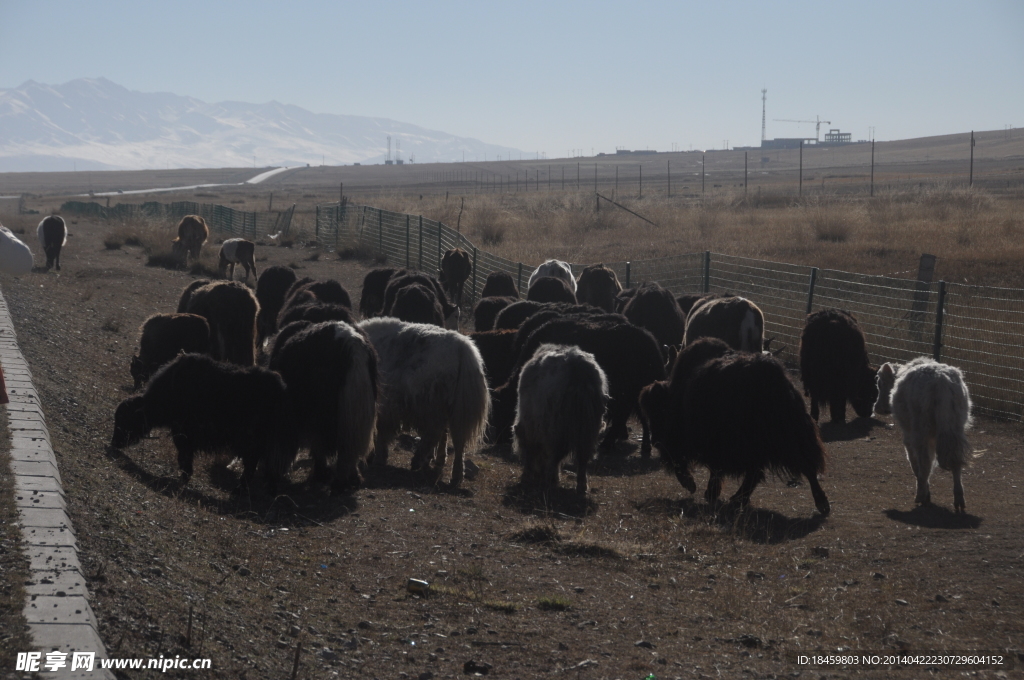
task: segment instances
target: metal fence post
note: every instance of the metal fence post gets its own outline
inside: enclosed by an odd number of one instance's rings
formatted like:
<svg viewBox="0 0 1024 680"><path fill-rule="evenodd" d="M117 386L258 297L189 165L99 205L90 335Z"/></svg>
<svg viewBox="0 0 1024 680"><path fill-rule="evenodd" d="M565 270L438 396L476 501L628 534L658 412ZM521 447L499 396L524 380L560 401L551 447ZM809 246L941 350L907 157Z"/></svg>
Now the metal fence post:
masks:
<svg viewBox="0 0 1024 680"><path fill-rule="evenodd" d="M315 236L318 242L319 240L320 212L320 207L318 204L316 207L315 230Z"/></svg>
<svg viewBox="0 0 1024 680"><path fill-rule="evenodd" d="M477 290L477 257L478 251L476 247L473 247L473 258L472 281L472 299L476 300Z"/></svg>
<svg viewBox="0 0 1024 680"><path fill-rule="evenodd" d="M384 254L383 243L382 209L378 209L378 231L379 253Z"/></svg>
<svg viewBox="0 0 1024 680"><path fill-rule="evenodd" d="M630 287L631 275L631 262L627 261L626 264L625 287L628 288Z"/></svg>
<svg viewBox="0 0 1024 680"><path fill-rule="evenodd" d="M522 288L521 284L522 280L523 264L520 262L518 266L517 291L521 294L521 288Z"/></svg>
<svg viewBox="0 0 1024 680"><path fill-rule="evenodd" d="M406 268L410 268L410 216L406 214Z"/></svg>
<svg viewBox="0 0 1024 680"><path fill-rule="evenodd" d="M442 237L443 223L438 222L438 232L437 255L437 269L440 270L442 255Z"/></svg>
<svg viewBox="0 0 1024 680"><path fill-rule="evenodd" d="M944 310L944 304L946 292L946 281L940 281L939 284L938 298L936 312L936 323L933 348L934 361L940 361L942 341L942 329Z"/></svg>
<svg viewBox="0 0 1024 680"><path fill-rule="evenodd" d="M705 294L709 293L710 277L710 251L705 251L704 256L703 268L702 291Z"/></svg>
<svg viewBox="0 0 1024 680"><path fill-rule="evenodd" d="M812 310L813 298L818 268L815 267L811 269L807 302L806 314L810 315Z"/></svg>
<svg viewBox="0 0 1024 680"><path fill-rule="evenodd" d="M423 264L423 219L421 214L419 218L418 256L418 269L422 272Z"/></svg>

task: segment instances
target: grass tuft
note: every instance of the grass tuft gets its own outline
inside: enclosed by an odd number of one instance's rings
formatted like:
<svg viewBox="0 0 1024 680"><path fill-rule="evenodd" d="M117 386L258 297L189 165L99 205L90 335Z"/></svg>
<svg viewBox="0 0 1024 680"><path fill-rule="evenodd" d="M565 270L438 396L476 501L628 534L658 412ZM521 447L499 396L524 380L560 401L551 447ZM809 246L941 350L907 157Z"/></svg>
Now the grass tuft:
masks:
<svg viewBox="0 0 1024 680"><path fill-rule="evenodd" d="M542 597L538 599L537 604L538 608L544 611L566 611L572 608L572 602L566 599L558 596L552 596L550 597Z"/></svg>

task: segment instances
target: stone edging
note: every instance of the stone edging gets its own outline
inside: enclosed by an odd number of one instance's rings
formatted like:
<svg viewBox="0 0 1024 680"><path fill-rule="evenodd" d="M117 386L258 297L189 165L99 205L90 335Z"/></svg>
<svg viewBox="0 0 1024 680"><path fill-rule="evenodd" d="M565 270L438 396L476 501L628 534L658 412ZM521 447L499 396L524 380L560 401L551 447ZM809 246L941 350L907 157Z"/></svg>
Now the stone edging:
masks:
<svg viewBox="0 0 1024 680"><path fill-rule="evenodd" d="M98 633L97 621L89 604L89 595L83 570L79 561L75 534L66 510L64 491L38 394L33 385L29 367L17 344L14 327L5 298L0 293L0 357L10 402L7 406L11 443L11 470L14 476L15 501L19 513L23 546L30 560L30 575L25 587L27 599L23 612L29 626L33 646L44 652L57 651L68 653L65 669L52 672L43 670L40 677L53 678L113 679L111 672L98 669L98 663L92 672L70 671L72 651L96 652L96 659L107 658L105 647Z"/></svg>

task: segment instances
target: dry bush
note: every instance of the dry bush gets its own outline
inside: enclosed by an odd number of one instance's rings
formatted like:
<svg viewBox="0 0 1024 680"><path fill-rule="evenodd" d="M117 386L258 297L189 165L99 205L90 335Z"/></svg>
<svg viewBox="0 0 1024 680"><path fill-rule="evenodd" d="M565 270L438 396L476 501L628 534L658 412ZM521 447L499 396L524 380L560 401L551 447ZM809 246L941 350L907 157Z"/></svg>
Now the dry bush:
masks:
<svg viewBox="0 0 1024 680"><path fill-rule="evenodd" d="M853 207L850 203L830 196L818 196L807 200L802 207L807 224L809 225L817 240L838 243L847 242L853 234L856 221Z"/></svg>
<svg viewBox="0 0 1024 680"><path fill-rule="evenodd" d="M722 214L725 207L724 203L719 199L700 199L693 207L692 211L694 227L701 238L706 239L716 231L722 218Z"/></svg>
<svg viewBox="0 0 1024 680"><path fill-rule="evenodd" d="M475 233L479 236L483 245L487 246L500 245L504 239L507 228L506 221L499 207L492 200L480 203L472 208L467 222Z"/></svg>

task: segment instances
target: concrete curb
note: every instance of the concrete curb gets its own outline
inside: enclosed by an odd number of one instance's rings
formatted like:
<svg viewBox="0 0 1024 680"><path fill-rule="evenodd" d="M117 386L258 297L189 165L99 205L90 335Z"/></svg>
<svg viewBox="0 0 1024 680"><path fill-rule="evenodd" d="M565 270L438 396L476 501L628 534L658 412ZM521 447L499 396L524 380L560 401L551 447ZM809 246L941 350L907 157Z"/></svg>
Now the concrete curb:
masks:
<svg viewBox="0 0 1024 680"><path fill-rule="evenodd" d="M107 658L105 647L99 635L97 622L89 604L89 592L79 559L75 534L66 507L60 474L38 395L32 383L31 371L17 344L14 327L5 298L0 293L0 357L10 402L7 406L11 443L11 468L14 475L15 499L20 517L23 545L30 561L30 575L26 585L28 597L23 612L28 623L33 644L44 653L52 651L67 652L66 667L57 671L40 671L40 677L66 679L114 679L112 672L98 669L98 661L93 671L71 671L71 652L95 652L96 659Z"/></svg>

